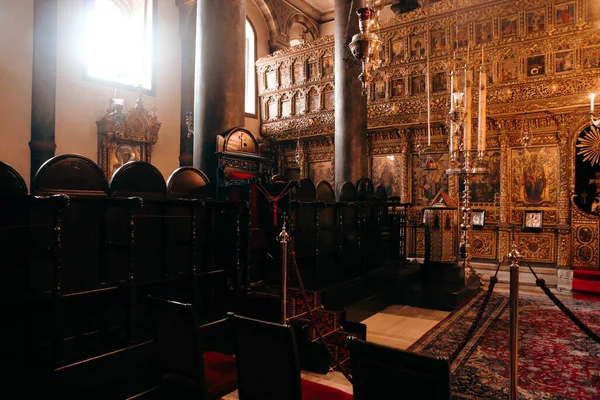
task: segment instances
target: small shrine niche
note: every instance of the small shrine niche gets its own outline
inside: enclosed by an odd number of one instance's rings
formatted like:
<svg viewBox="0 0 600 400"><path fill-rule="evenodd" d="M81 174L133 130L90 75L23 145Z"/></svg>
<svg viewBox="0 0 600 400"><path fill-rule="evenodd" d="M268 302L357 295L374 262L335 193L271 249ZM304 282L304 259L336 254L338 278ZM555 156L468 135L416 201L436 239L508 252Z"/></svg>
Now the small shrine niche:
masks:
<svg viewBox="0 0 600 400"><path fill-rule="evenodd" d="M458 211L447 194L443 192L439 192L433 200L432 206L423 209L423 222L426 226L425 255L425 263L456 263L458 255L457 253L458 243Z"/></svg>
<svg viewBox="0 0 600 400"><path fill-rule="evenodd" d="M258 141L251 132L244 128L236 127L225 132L217 137L217 145L218 173L219 186L225 186L241 179L261 178L264 174L267 176L273 172L268 158L261 156L261 150L264 146L259 145Z"/></svg>
<svg viewBox="0 0 600 400"><path fill-rule="evenodd" d="M161 125L154 112L150 114L144 107L140 92L135 107L126 113L123 112L124 100L118 98L114 97L108 101L110 105L105 115L97 122L98 144L98 162L109 181L116 170L128 162L141 160L150 163L153 148L158 139L158 135Z"/></svg>

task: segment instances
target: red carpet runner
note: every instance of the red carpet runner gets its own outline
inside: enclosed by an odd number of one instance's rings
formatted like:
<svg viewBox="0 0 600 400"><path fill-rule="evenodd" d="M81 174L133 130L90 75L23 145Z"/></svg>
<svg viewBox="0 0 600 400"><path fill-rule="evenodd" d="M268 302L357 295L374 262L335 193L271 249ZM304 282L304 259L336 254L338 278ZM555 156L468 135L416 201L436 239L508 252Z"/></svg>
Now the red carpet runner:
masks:
<svg viewBox="0 0 600 400"><path fill-rule="evenodd" d="M519 397L526 399L600 399L600 346L582 332L547 297L521 296L519 320ZM454 398L465 399L476 399L485 398L508 399L509 353L509 318L508 295L493 294L479 327L451 366L453 381L452 386ZM485 292L481 291L464 307L454 312L409 348L416 352L448 357L463 340L476 315ZM563 300L564 304L595 332L600 332L600 302Z"/></svg>

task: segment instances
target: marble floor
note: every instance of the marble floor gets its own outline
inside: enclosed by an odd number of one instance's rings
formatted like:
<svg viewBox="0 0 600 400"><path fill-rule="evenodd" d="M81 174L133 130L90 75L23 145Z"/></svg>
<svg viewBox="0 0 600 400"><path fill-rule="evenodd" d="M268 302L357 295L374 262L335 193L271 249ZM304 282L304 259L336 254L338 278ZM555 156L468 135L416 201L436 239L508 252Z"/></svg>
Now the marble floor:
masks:
<svg viewBox="0 0 600 400"><path fill-rule="evenodd" d="M448 312L401 305L392 305L361 322L367 326L367 337L369 341L401 349L405 349L417 340L449 314ZM306 379L337 388L352 394L352 385L340 372L330 371L326 375L304 371L301 376ZM236 391L224 397L225 400L239 399Z"/></svg>
<svg viewBox="0 0 600 400"><path fill-rule="evenodd" d="M362 321L367 327L367 337L369 341L401 349L406 349L451 313L444 311L434 310L402 305L392 305ZM302 377L309 380L340 389L352 394L352 385L340 372L331 371L324 375L303 370ZM546 296L540 288L533 286L522 286L518 294ZM509 293L509 285L505 283L498 283L493 291L501 293ZM561 292L554 289L550 290L560 298L574 298L570 292ZM236 391L224 397L225 400L235 400L239 398ZM487 281L482 288L487 290Z"/></svg>

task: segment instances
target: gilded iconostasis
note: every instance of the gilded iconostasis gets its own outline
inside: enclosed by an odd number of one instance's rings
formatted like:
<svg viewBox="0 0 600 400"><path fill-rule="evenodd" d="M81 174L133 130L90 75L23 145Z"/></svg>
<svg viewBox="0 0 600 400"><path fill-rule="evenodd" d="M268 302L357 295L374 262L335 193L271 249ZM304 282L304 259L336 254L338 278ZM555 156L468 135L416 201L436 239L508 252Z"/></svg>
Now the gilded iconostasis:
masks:
<svg viewBox="0 0 600 400"><path fill-rule="evenodd" d="M382 21L378 34L384 44L380 54L382 62L368 88L368 156L370 160L370 176L376 186L384 186L388 194L412 204L411 219L418 226L424 207L430 206L436 195L443 192L457 203L461 184L458 177L445 174L450 162L448 143L448 116L450 105L450 73L456 60L467 64L473 79L472 113L473 131L477 131L479 70L487 71L486 149L482 156L489 168L489 174L476 176L470 183L472 207L486 212L482 229L472 231L470 236L473 259L492 263L507 253L512 242L517 242L527 258L542 265L599 268L600 158L600 133L591 127L589 94L600 90L600 2L593 0L534 0L523 2L508 0L442 0L432 3L428 14L423 8ZM332 99L328 100L334 84L332 64L333 38L327 37L261 58L257 63L262 119L262 135L273 140L279 170L297 167L298 138L303 148L303 176L332 182L334 117ZM423 236L419 227L409 239L409 251L423 255ZM539 231L525 230L524 215L532 213L539 217ZM428 96L430 100L432 129L428 135L426 114ZM434 170L424 163L429 159L434 161ZM473 139L472 148L474 155L478 143ZM430 80L427 94L427 75Z"/></svg>

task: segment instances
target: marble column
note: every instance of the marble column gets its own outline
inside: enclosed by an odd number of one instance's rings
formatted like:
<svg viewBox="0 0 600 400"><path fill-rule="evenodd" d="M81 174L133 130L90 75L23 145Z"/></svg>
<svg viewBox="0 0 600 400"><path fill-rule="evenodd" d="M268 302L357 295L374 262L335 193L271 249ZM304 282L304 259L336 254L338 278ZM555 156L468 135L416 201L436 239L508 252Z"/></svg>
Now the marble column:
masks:
<svg viewBox="0 0 600 400"><path fill-rule="evenodd" d="M31 137L29 144L31 153L31 182L39 168L43 163L54 156L56 147L55 140L56 79L57 63L57 0L34 0L33 60L32 75Z"/></svg>
<svg viewBox="0 0 600 400"><path fill-rule="evenodd" d="M177 0L176 4L180 12L180 23L179 31L181 42L181 104L180 127L180 157L179 155L180 166L188 166L193 164L193 138L188 137L188 128L186 122L186 116L188 112L193 112L194 108L194 85L195 63L196 24L197 0Z"/></svg>
<svg viewBox="0 0 600 400"><path fill-rule="evenodd" d="M357 180L368 175L367 142L367 97L362 95L362 86L358 77L361 72L360 62L355 61L348 48L353 35L359 32L357 10L362 2L349 0L335 0L335 141L335 175L336 195L344 182L349 181L355 184Z"/></svg>
<svg viewBox="0 0 600 400"><path fill-rule="evenodd" d="M217 136L232 127L243 127L245 122L245 32L246 0L227 0L227 6L223 6L223 0L201 0L197 6L195 66L194 118L193 165L204 171L213 183L217 181L217 161L215 156Z"/></svg>

